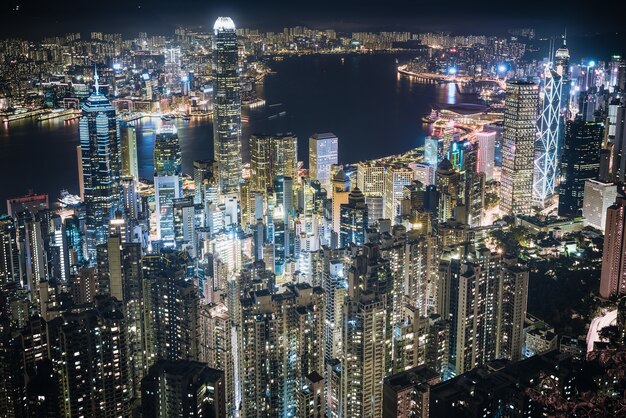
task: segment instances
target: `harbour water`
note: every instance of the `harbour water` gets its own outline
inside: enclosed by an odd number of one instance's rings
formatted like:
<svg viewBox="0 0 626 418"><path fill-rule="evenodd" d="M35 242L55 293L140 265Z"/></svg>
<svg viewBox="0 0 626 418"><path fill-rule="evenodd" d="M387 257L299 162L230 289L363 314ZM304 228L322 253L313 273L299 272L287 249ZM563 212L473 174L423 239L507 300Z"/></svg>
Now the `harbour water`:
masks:
<svg viewBox="0 0 626 418"><path fill-rule="evenodd" d="M339 158L341 163L348 163L400 153L422 144L429 128L421 120L435 103L454 103L468 100L467 96L459 96L454 85L421 84L397 73L396 58L401 62L410 59L411 54L372 54L343 56L329 55L290 57L269 63L273 71L258 88L258 96L265 99L265 106L244 110L244 118L249 120L242 126L242 148L245 161L248 156L248 139L251 133L293 132L299 139L299 159L306 161L309 136L316 132L334 132L339 138ZM61 189L67 189L72 193L78 193L76 149L78 142L78 121L65 122L61 119L38 122L34 119L13 122L0 127L0 212L5 212L4 201L9 197L22 195L30 191L49 194L51 200L56 199ZM188 121L176 120L182 151L183 173L191 173L193 160L211 158L213 154L212 125L210 119L192 119ZM161 122L158 118L135 121L138 131L138 147L140 177L152 179L155 130Z"/></svg>

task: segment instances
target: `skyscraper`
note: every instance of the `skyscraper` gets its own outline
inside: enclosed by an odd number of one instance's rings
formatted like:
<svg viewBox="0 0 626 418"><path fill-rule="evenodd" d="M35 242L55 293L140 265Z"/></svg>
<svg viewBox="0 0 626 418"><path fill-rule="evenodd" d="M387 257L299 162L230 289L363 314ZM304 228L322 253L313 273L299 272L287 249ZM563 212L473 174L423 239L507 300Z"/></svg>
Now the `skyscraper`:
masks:
<svg viewBox="0 0 626 418"><path fill-rule="evenodd" d="M136 129L132 126L121 126L121 153L122 175L124 177L132 177L137 182L139 181L137 147Z"/></svg>
<svg viewBox="0 0 626 418"><path fill-rule="evenodd" d="M602 264L600 288L600 296L604 298L608 298L614 295L626 295L626 199L622 197L618 197L615 204L611 206L607 209L605 234L602 260Z"/></svg>
<svg viewBox="0 0 626 418"><path fill-rule="evenodd" d="M252 190L264 193L275 183L277 177L282 176L297 179L298 175L297 168L297 139L293 134L287 134L267 135L255 134L250 136L250 181Z"/></svg>
<svg viewBox="0 0 626 418"><path fill-rule="evenodd" d="M506 104L505 108L502 151L503 156L501 183L501 195L500 208L503 213L514 214L531 214L534 159L534 152L536 136L536 124L538 100L538 89L536 84L522 81L507 82L506 89Z"/></svg>
<svg viewBox="0 0 626 418"><path fill-rule="evenodd" d="M361 245L365 244L366 230L368 226L368 210L365 201L365 197L361 191L357 187L348 194L348 204L340 204L340 246L345 247L349 244Z"/></svg>
<svg viewBox="0 0 626 418"><path fill-rule="evenodd" d="M582 214L584 218L584 225L593 227L600 230L604 234L606 223L607 208L615 203L617 196L617 186L613 183L607 183L593 179L585 180L584 190Z"/></svg>
<svg viewBox="0 0 626 418"><path fill-rule="evenodd" d="M480 172L485 173L485 181L493 180L493 173L495 161L495 146L496 132L478 132L476 136L478 140L478 164L477 171Z"/></svg>
<svg viewBox="0 0 626 418"><path fill-rule="evenodd" d="M559 201L558 212L559 216L580 216L582 212L585 180L597 177L600 166L600 151L603 134L603 124L596 122L587 122L578 116L574 121L567 122L564 146L564 151L560 166L561 180L559 187Z"/></svg>
<svg viewBox="0 0 626 418"><path fill-rule="evenodd" d="M164 125L157 132L154 150L154 177L155 191L157 235L158 239L162 240L165 246L175 247L174 217L173 204L174 199L180 198L182 193L181 164L181 152L176 128L171 125Z"/></svg>
<svg viewBox="0 0 626 418"><path fill-rule="evenodd" d="M547 67L544 71L543 87L541 93L541 111L538 122L539 135L535 144L535 155L533 189L533 199L538 206L543 207L547 199L554 195L555 191L558 162L559 139L561 135L561 107L562 77L555 71Z"/></svg>
<svg viewBox="0 0 626 418"><path fill-rule="evenodd" d="M224 373L222 371L210 368L206 364L194 361L170 361L162 360L152 366L142 382L141 408L143 417L164 417L181 418L185 417L204 418L226 418Z"/></svg>
<svg viewBox="0 0 626 418"><path fill-rule="evenodd" d="M332 133L316 133L309 138L309 177L314 180L318 180L328 191L330 189L331 177L331 166L338 163L338 138Z"/></svg>
<svg viewBox="0 0 626 418"><path fill-rule="evenodd" d="M120 139L120 129L115 110L109 101L99 90L99 77L96 71L94 76L95 84L95 91L82 106L82 116L79 123L81 151L82 177L84 184L84 200L86 212L86 244L87 254L90 259L95 260L96 245L106 241L109 220L113 217L120 204L120 180L121 176Z"/></svg>
<svg viewBox="0 0 626 418"><path fill-rule="evenodd" d="M241 103L237 37L235 25L230 17L219 17L214 24L212 63L213 93L213 122L214 144L214 157L218 166L219 189L223 195L238 192L241 176L241 144L240 140L241 128Z"/></svg>

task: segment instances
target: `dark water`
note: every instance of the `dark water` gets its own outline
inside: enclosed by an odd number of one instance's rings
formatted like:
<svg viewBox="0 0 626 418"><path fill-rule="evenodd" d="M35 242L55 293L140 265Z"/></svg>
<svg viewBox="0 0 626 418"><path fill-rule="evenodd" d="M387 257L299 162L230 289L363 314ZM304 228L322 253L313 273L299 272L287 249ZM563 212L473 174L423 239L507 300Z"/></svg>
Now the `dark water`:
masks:
<svg viewBox="0 0 626 418"><path fill-rule="evenodd" d="M248 138L251 133L260 132L269 133L294 132L299 138L299 159L307 162L308 137L316 132L333 131L339 138L339 157L342 164L399 153L422 144L428 129L421 121L421 117L429 112L433 103L452 103L468 100L457 95L453 85L422 85L396 73L396 58L402 62L411 56L405 55L380 54L375 55L335 56L309 56L288 58L270 64L276 74L269 75L257 93L266 100L266 106L252 110L243 110L250 122L243 124L243 153L246 160ZM4 201L9 197L25 194L31 189L37 192L49 194L52 201L64 187L73 193L78 193L76 147L78 143L78 124L59 121L40 122L26 120L0 126L0 212L4 211ZM212 126L208 119L196 119L188 122L178 121L177 126L182 149L183 171L191 174L193 160L211 158L213 153ZM138 123L138 148L141 178L151 178L153 169L152 157L155 132L142 132L144 128L156 129L161 122L157 119L145 119Z"/></svg>

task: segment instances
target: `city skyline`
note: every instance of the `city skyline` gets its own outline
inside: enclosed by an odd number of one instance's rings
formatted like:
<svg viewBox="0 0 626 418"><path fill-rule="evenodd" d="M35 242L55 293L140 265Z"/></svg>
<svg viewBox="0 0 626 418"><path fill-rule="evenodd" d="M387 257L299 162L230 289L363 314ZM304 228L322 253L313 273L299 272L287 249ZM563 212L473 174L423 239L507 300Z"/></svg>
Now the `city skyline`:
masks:
<svg viewBox="0 0 626 418"><path fill-rule="evenodd" d="M93 15L89 32L75 32L58 10L48 17L69 29L63 34L29 41L18 37L0 40L0 194L0 242L0 416L68 418L79 416L238 418L371 418L521 416L624 415L626 387L622 361L626 353L626 57L594 37L590 56L553 25L573 18L570 9L552 21L554 36L542 38L543 27L524 10L490 1L479 4L452 3L446 17L435 3L396 0L386 5L365 1L354 19L378 9L380 25L393 17L437 14L450 24L464 16L468 25L476 15L496 26L517 20L526 24L495 33L365 29L368 19L352 31L286 24L275 30L258 30L230 12L214 14L206 28L179 26L163 35L139 29L155 7L173 22L182 17L160 1L147 5L132 1L115 12L144 9L131 35L97 27L109 14L87 4L75 10ZM325 4L308 18L338 17L357 3ZM262 21L279 3L255 5L247 0L235 4ZM289 6L273 17L284 22L312 5ZM13 13L42 13L49 5L37 1ZM606 18L603 30L612 31L613 20ZM548 14L561 9L553 5L542 8ZM187 0L175 6L192 9Z"/></svg>

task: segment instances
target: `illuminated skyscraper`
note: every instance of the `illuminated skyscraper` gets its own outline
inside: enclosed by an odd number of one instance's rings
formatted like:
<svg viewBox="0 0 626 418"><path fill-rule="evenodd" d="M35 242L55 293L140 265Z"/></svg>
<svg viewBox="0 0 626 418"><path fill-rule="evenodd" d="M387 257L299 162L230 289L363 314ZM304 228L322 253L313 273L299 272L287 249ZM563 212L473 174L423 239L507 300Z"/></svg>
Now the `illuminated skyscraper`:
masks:
<svg viewBox="0 0 626 418"><path fill-rule="evenodd" d="M121 176L120 137L120 130L115 110L109 101L99 90L98 76L97 71L94 76L95 82L95 91L82 106L82 115L79 125L81 149L82 177L84 184L84 200L86 212L86 242L87 254L90 259L95 259L96 245L106 242L108 223L120 205L120 180Z"/></svg>
<svg viewBox="0 0 626 418"><path fill-rule="evenodd" d="M241 131L241 104L237 38L235 25L230 17L219 17L214 24L212 67L213 89L213 122L214 144L214 157L218 165L218 172L219 186L222 194L238 192L241 176L241 166L242 162L240 137Z"/></svg>
<svg viewBox="0 0 626 418"><path fill-rule="evenodd" d="M250 180L252 190L264 193L273 185L277 177L282 176L294 179L298 178L297 167L297 138L291 134L265 135L254 134L250 138Z"/></svg>
<svg viewBox="0 0 626 418"><path fill-rule="evenodd" d="M365 244L366 230L368 226L368 210L365 201L365 197L359 189L357 187L349 193L347 204L341 204L340 209L340 246L345 247L349 244L361 245Z"/></svg>
<svg viewBox="0 0 626 418"><path fill-rule="evenodd" d="M136 131L135 127L129 126L123 126L121 129L121 153L122 175L124 177L132 177L137 183L139 180L138 168L137 145Z"/></svg>
<svg viewBox="0 0 626 418"><path fill-rule="evenodd" d="M596 122L586 122L578 116L575 120L567 122L563 157L560 164L561 180L559 187L559 199L558 212L559 216L580 216L582 212L585 180L597 177L600 165L600 158L599 154L603 135L603 124Z"/></svg>
<svg viewBox="0 0 626 418"><path fill-rule="evenodd" d="M319 133L309 137L309 175L312 180L317 180L328 190L330 189L331 177L331 166L338 163L338 138L332 133Z"/></svg>
<svg viewBox="0 0 626 418"><path fill-rule="evenodd" d="M485 180L488 181L493 180L493 173L495 157L495 146L496 132L478 132L476 136L478 140L478 164L477 171L480 172L485 173Z"/></svg>
<svg viewBox="0 0 626 418"><path fill-rule="evenodd" d="M615 203L607 209L605 234L602 260L602 264L600 288L600 296L604 298L608 298L614 295L622 295L626 294L626 202L626 198L618 197Z"/></svg>
<svg viewBox="0 0 626 418"><path fill-rule="evenodd" d="M160 128L156 136L154 152L154 176L157 225L157 233L158 239L162 240L165 246L173 247L175 242L173 200L181 197L182 191L181 166L181 154L177 132L175 126L165 125Z"/></svg>
<svg viewBox="0 0 626 418"><path fill-rule="evenodd" d="M536 126L538 99L538 89L536 84L528 82L515 81L506 83L506 104L505 108L502 151L501 203L500 208L503 213L512 214L530 214L532 206L532 194L534 159L534 151L537 132Z"/></svg>
<svg viewBox="0 0 626 418"><path fill-rule="evenodd" d="M570 69L569 65L570 55L569 50L566 45L566 38L564 35L562 48L556 49L554 61L554 68L556 72L561 78L562 85L561 96L561 113L567 120L569 117L569 102L571 93L570 76Z"/></svg>
<svg viewBox="0 0 626 418"><path fill-rule="evenodd" d="M541 207L545 204L547 199L554 195L558 163L559 140L561 131L561 103L562 77L555 71L546 67L544 73L544 84L541 93L541 112L538 122L539 135L535 144L535 152L533 194L534 203Z"/></svg>

